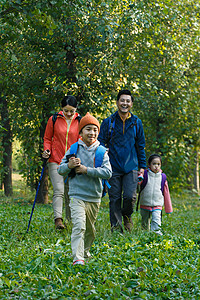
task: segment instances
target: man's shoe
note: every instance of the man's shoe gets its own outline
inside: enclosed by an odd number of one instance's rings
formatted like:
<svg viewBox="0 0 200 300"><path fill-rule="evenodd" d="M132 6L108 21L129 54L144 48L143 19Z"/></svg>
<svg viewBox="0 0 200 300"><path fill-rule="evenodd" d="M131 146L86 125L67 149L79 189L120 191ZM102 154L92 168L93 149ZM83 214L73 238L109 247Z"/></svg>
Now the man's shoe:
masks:
<svg viewBox="0 0 200 300"><path fill-rule="evenodd" d="M119 224L111 227L111 231L112 233L115 232L119 232L123 234L123 229Z"/></svg>
<svg viewBox="0 0 200 300"><path fill-rule="evenodd" d="M62 231L65 227L63 223L61 218L57 218L56 220L55 218L55 228L59 230L61 229Z"/></svg>
<svg viewBox="0 0 200 300"><path fill-rule="evenodd" d="M126 216L124 218L124 226L125 230L129 231L130 233L133 227L133 222L131 216L130 218Z"/></svg>

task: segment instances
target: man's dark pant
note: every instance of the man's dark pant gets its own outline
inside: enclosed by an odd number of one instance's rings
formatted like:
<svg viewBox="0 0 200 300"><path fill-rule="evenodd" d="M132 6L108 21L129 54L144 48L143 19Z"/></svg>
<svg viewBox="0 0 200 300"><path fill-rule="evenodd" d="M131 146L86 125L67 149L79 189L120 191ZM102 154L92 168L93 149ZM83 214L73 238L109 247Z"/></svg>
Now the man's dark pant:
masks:
<svg viewBox="0 0 200 300"><path fill-rule="evenodd" d="M111 228L119 226L122 228L122 216L126 218L130 218L133 211L134 205L136 201L136 194L138 175L138 171L134 170L126 174L120 174L113 172L113 174L109 182L111 186L111 187L108 191L110 201L109 206L110 204L110 218Z"/></svg>

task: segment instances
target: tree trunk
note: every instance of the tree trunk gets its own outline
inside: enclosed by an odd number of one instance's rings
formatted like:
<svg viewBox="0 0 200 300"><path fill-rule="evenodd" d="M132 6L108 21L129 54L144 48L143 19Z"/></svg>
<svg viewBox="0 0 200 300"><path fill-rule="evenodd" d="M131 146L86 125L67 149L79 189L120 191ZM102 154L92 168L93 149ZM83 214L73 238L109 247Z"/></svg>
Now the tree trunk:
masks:
<svg viewBox="0 0 200 300"><path fill-rule="evenodd" d="M1 174L0 177L0 190L3 190L3 174Z"/></svg>
<svg viewBox="0 0 200 300"><path fill-rule="evenodd" d="M0 190L3 190L3 174L1 172L0 177Z"/></svg>
<svg viewBox="0 0 200 300"><path fill-rule="evenodd" d="M70 45L70 47L66 44L64 48L66 51L66 64L67 68L66 77L68 81L73 83L77 82L76 74L77 72L76 67L76 63L75 61L76 57L76 53L75 49L76 49L74 42L73 41ZM76 34L73 29L73 26L69 26L71 25L71 17L67 18L66 23L68 26L68 30L70 35L73 36Z"/></svg>
<svg viewBox="0 0 200 300"><path fill-rule="evenodd" d="M200 190L199 175L199 151L197 148L196 155L196 162L194 178L194 186L200 196Z"/></svg>
<svg viewBox="0 0 200 300"><path fill-rule="evenodd" d="M2 139L3 153L3 167L4 171L3 174L3 178L4 192L6 196L11 196L13 192L12 185L12 133L10 124L8 107L6 98L2 96L1 101L1 122L3 129Z"/></svg>
<svg viewBox="0 0 200 300"><path fill-rule="evenodd" d="M162 134L161 133L162 124L164 123L163 119L159 118L158 117L156 124L156 142L157 146L156 153L160 155L163 155L162 148L163 150L163 145L161 143Z"/></svg>

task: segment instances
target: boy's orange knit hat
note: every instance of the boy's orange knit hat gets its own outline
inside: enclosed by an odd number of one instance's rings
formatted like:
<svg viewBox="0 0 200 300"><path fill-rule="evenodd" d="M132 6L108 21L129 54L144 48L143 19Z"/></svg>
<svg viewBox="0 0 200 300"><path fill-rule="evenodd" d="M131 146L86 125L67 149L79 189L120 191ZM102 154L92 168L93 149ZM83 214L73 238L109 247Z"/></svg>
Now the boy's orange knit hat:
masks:
<svg viewBox="0 0 200 300"><path fill-rule="evenodd" d="M84 117L81 118L79 125L79 134L81 131L85 126L90 124L95 125L98 127L98 131L100 131L100 126L99 121L88 112L87 113Z"/></svg>

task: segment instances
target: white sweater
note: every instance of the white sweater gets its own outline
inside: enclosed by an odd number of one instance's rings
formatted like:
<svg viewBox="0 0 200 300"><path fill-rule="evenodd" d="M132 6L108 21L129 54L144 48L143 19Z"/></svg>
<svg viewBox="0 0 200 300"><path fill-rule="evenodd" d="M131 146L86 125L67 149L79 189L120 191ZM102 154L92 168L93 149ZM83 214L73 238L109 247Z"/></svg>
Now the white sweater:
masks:
<svg viewBox="0 0 200 300"><path fill-rule="evenodd" d="M164 198L161 189L161 185L162 177L161 172L155 173L150 170L148 172L148 179L147 183L145 187L141 192L140 197L140 203L141 205L153 207L158 206L163 206L164 204Z"/></svg>

